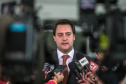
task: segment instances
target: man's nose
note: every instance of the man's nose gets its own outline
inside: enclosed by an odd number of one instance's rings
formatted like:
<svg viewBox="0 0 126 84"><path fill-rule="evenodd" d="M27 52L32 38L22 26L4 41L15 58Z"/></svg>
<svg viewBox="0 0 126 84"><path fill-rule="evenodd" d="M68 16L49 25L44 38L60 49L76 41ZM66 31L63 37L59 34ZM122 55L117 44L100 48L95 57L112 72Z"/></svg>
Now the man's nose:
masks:
<svg viewBox="0 0 126 84"><path fill-rule="evenodd" d="M65 34L63 37L63 40L67 40L67 36Z"/></svg>

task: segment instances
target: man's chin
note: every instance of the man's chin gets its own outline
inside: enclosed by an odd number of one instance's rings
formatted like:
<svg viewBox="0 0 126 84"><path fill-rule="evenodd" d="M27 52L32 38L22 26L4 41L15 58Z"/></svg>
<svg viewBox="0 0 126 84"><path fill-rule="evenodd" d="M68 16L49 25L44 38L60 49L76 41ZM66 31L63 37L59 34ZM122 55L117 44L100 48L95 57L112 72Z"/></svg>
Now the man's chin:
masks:
<svg viewBox="0 0 126 84"><path fill-rule="evenodd" d="M67 48L68 49L65 48L61 50L65 53L67 53L71 50Z"/></svg>
<svg viewBox="0 0 126 84"><path fill-rule="evenodd" d="M64 51L68 51L70 49L67 47L61 49Z"/></svg>

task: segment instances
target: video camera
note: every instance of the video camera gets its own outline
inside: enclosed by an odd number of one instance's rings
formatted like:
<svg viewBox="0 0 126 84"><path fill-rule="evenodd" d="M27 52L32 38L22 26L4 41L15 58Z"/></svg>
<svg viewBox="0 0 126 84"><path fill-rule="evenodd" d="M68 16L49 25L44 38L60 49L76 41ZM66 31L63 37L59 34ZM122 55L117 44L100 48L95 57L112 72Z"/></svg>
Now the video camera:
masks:
<svg viewBox="0 0 126 84"><path fill-rule="evenodd" d="M3 74L8 77L13 81L19 84L21 83L22 84L31 82L31 76L33 73L33 68L36 69L37 65L35 65L36 58L35 58L37 54L36 53L38 46L37 42L38 38L34 37L38 35L37 33L38 33L34 25L34 20L33 9L32 10L29 8L33 8L33 1L33 0L30 1L30 4L30 5L28 4L29 2L25 3L23 2L27 1L29 0L20 0L21 1L19 4L19 0L17 1L18 2L14 1L10 2L2 3L2 8L1 6L2 11L3 12L1 12L3 16L8 16L6 17L2 17L1 22L3 22L7 26L3 28L4 30L4 34L5 36L3 40L4 40L4 46L2 50L3 52L0 58L2 58L3 70ZM8 23L8 17L10 17L12 19L10 23ZM27 9L25 8L26 5L29 9L25 10ZM31 6L32 6L32 7L28 7ZM24 7L24 3L25 5Z"/></svg>

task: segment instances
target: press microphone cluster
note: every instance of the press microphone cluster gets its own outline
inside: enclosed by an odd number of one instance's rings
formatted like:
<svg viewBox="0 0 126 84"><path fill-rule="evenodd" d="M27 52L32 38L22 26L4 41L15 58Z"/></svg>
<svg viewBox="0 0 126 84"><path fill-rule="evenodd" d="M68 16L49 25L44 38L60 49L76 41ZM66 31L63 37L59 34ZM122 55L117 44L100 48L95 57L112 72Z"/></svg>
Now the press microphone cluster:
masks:
<svg viewBox="0 0 126 84"><path fill-rule="evenodd" d="M99 69L99 66L95 63L92 61L89 62L85 56L81 53L77 53L76 57L79 63L75 63L82 66L80 67L82 68L81 71L82 69L85 74L87 73L85 71L87 68L88 72L96 71L95 72ZM96 84L96 81L94 77L95 82Z"/></svg>
<svg viewBox="0 0 126 84"><path fill-rule="evenodd" d="M78 61L76 62L73 61L70 63L68 65L70 69L70 71L74 73L76 77L78 77L79 80L82 80L82 76L81 78L80 73L82 73L86 74L86 70L87 68L88 72L92 72L90 71L93 70L98 70L98 68L99 68L97 64L92 61L90 63L85 56L81 53L77 53L76 57ZM91 70L90 70L90 69L91 69Z"/></svg>

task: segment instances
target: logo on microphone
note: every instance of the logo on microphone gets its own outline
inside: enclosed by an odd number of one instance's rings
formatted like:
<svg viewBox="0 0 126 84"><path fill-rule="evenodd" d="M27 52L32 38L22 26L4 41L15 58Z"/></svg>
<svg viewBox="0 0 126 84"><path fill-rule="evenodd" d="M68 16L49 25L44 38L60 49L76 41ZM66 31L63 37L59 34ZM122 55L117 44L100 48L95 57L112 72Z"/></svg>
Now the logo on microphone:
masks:
<svg viewBox="0 0 126 84"><path fill-rule="evenodd" d="M91 61L90 64L90 70L97 71L99 67L97 64Z"/></svg>
<svg viewBox="0 0 126 84"><path fill-rule="evenodd" d="M82 63L87 62L87 60L85 59L80 62Z"/></svg>
<svg viewBox="0 0 126 84"><path fill-rule="evenodd" d="M79 60L79 61L82 67L90 63L88 61L86 58L86 57L83 58Z"/></svg>

